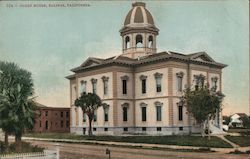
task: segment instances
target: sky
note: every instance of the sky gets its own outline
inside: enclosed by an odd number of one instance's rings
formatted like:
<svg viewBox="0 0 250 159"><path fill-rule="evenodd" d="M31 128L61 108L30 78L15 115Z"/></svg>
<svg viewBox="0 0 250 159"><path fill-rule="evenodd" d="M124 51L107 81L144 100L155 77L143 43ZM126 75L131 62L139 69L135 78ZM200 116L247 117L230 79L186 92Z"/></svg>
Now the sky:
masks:
<svg viewBox="0 0 250 159"><path fill-rule="evenodd" d="M64 77L71 74L70 69L78 66L82 63L89 57L93 57L106 58L112 56L122 54L121 38L119 31L122 27L126 16L131 8L132 1L18 1L0 1L0 60L14 62L31 72L34 80L36 100L42 104L49 106L62 107L69 107L70 103L69 86L69 81ZM206 51L211 57L217 61L228 65L223 71L223 92L226 96L223 103L223 114L229 115L235 113L245 113L249 114L250 109L249 106L249 5L247 0L191 1L179 1L146 1L146 8L152 13L156 25L160 30L157 39L157 48L159 52L168 50L187 54L202 51ZM88 6L76 7L52 7L53 4L84 4ZM46 4L48 7L29 7L35 4Z"/></svg>

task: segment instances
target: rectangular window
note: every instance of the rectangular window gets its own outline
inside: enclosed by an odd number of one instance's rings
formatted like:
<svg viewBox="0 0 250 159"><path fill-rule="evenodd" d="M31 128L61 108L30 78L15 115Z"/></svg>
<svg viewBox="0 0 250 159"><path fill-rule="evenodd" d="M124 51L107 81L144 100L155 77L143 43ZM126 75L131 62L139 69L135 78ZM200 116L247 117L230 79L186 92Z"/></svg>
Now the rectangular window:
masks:
<svg viewBox="0 0 250 159"><path fill-rule="evenodd" d="M161 106L156 106L156 119L157 121L161 121L162 120L161 117Z"/></svg>
<svg viewBox="0 0 250 159"><path fill-rule="evenodd" d="M142 121L146 121L146 107L141 107L142 115Z"/></svg>
<svg viewBox="0 0 250 159"><path fill-rule="evenodd" d="M157 127L157 131L161 131L163 129L161 127Z"/></svg>
<svg viewBox="0 0 250 159"><path fill-rule="evenodd" d="M86 133L86 128L83 128L83 135L87 134Z"/></svg>
<svg viewBox="0 0 250 159"><path fill-rule="evenodd" d="M142 131L146 131L146 127L142 127Z"/></svg>
<svg viewBox="0 0 250 159"><path fill-rule="evenodd" d="M109 117L108 115L109 111L109 108L105 108L104 111L104 121L107 122Z"/></svg>
<svg viewBox="0 0 250 159"><path fill-rule="evenodd" d="M127 121L127 114L128 108L127 107L123 107L123 121Z"/></svg>
<svg viewBox="0 0 250 159"><path fill-rule="evenodd" d="M80 89L81 93L86 93L86 81L81 81L81 84Z"/></svg>
<svg viewBox="0 0 250 159"><path fill-rule="evenodd" d="M66 117L69 117L69 112L66 112Z"/></svg>
<svg viewBox="0 0 250 159"><path fill-rule="evenodd" d="M177 88L178 92L181 92L182 90L182 79L184 78L180 77L177 77Z"/></svg>
<svg viewBox="0 0 250 159"><path fill-rule="evenodd" d="M83 113L83 122L86 122L86 113Z"/></svg>
<svg viewBox="0 0 250 159"><path fill-rule="evenodd" d="M179 131L183 131L183 127L179 127Z"/></svg>
<svg viewBox="0 0 250 159"><path fill-rule="evenodd" d="M61 128L63 128L63 120L61 120Z"/></svg>
<svg viewBox="0 0 250 159"><path fill-rule="evenodd" d="M48 130L48 121L46 121L45 126L46 130Z"/></svg>
<svg viewBox="0 0 250 159"><path fill-rule="evenodd" d="M156 90L157 92L161 92L161 78L157 77L159 78L156 78Z"/></svg>
<svg viewBox="0 0 250 159"><path fill-rule="evenodd" d="M104 81L103 83L104 85L104 95L107 95L108 93L108 81Z"/></svg>
<svg viewBox="0 0 250 159"><path fill-rule="evenodd" d="M61 117L63 117L63 112L61 112Z"/></svg>
<svg viewBox="0 0 250 159"><path fill-rule="evenodd" d="M182 106L178 106L178 111L179 117L179 121L182 121L183 119L183 107Z"/></svg>
<svg viewBox="0 0 250 159"><path fill-rule="evenodd" d="M93 127L93 131L96 131L98 129L94 128Z"/></svg>
<svg viewBox="0 0 250 159"><path fill-rule="evenodd" d="M97 83L95 82L92 83L93 87L93 93L95 93L96 95L97 89Z"/></svg>
<svg viewBox="0 0 250 159"><path fill-rule="evenodd" d="M108 131L108 128L104 128L104 131Z"/></svg>
<svg viewBox="0 0 250 159"><path fill-rule="evenodd" d="M69 121L66 121L66 126L68 129L69 125Z"/></svg>
<svg viewBox="0 0 250 159"><path fill-rule="evenodd" d="M123 130L123 131L127 132L128 131L128 127L124 127Z"/></svg>
<svg viewBox="0 0 250 159"><path fill-rule="evenodd" d="M127 80L122 80L122 85L123 87L122 88L123 94L127 94Z"/></svg>
<svg viewBox="0 0 250 159"><path fill-rule="evenodd" d="M145 94L146 92L146 79L142 79L142 93Z"/></svg>
<svg viewBox="0 0 250 159"><path fill-rule="evenodd" d="M97 120L97 113L95 109L94 114L94 119L93 119L95 123Z"/></svg>
<svg viewBox="0 0 250 159"><path fill-rule="evenodd" d="M48 111L46 111L45 114L45 116L48 116Z"/></svg>

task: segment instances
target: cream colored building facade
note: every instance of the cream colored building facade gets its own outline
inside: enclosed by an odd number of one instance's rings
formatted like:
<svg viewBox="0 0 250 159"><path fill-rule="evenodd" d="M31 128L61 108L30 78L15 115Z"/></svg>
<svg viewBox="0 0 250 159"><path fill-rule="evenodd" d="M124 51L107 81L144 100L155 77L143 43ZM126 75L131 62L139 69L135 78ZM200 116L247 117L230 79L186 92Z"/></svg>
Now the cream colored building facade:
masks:
<svg viewBox="0 0 250 159"><path fill-rule="evenodd" d="M122 37L123 53L119 55L105 59L95 58L89 58L78 67L71 70L74 74L67 77L70 81L71 128L70 129L72 133L83 134L87 133L88 129L88 119L81 109L74 106L75 99L79 97L82 92L93 92L97 94L108 107L101 107L96 111L95 118L93 122L93 134L115 135L126 134L143 134L162 135L181 134L198 131L192 118L187 114L186 109L180 102L180 98L183 94L183 90L188 87L193 87L198 84L195 78L199 75L204 77L206 83L209 83L210 88L214 88L218 91L222 91L222 70L226 65L216 62L205 52L201 52L190 54L183 54L169 51L157 53L156 40L159 30L155 25L151 14L146 8L145 3L137 2L132 4L132 8L126 16L123 28L119 31ZM221 118L221 114L218 114L213 124L218 130L222 130Z"/></svg>

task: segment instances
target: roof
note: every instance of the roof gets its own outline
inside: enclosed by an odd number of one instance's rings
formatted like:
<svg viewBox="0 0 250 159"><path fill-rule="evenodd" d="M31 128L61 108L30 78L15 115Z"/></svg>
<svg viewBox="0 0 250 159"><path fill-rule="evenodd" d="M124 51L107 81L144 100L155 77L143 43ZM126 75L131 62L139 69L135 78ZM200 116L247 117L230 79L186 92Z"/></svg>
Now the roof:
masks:
<svg viewBox="0 0 250 159"><path fill-rule="evenodd" d="M43 109L59 109L70 108L68 107L54 107L46 106L40 103L36 102L34 102L37 107Z"/></svg>
<svg viewBox="0 0 250 159"><path fill-rule="evenodd" d="M136 2L132 4L132 8L133 7L128 13L125 19L124 23L125 27L126 25L135 24L141 23L142 24L147 24L154 25L154 21L152 16L151 14L145 7L146 4L142 2Z"/></svg>
<svg viewBox="0 0 250 159"><path fill-rule="evenodd" d="M115 56L105 59L90 57L85 61L78 67L71 69L71 71L76 73L86 69L98 67L102 66L110 66L111 64L127 66L128 67L136 67L140 66L144 64L149 64L157 62L165 61L170 60L176 60L181 61L186 63L190 63L203 65L207 65L219 68L223 68L227 66L227 65L220 63L216 62L205 52L200 52L189 54L185 54L169 51L167 52L162 52L153 54L136 59L134 59L120 55L119 56ZM75 75L70 75L65 78L72 79L76 76Z"/></svg>
<svg viewBox="0 0 250 159"><path fill-rule="evenodd" d="M240 116L241 117L247 116L247 114L243 113L235 113L234 116L236 114Z"/></svg>

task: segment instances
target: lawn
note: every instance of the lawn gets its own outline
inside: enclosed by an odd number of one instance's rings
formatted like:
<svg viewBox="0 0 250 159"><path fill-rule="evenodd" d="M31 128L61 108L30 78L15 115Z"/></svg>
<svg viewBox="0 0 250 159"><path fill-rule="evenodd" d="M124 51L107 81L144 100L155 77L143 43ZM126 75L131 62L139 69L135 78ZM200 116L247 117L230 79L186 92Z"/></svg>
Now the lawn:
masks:
<svg viewBox="0 0 250 159"><path fill-rule="evenodd" d="M34 134L25 134L26 137L50 138L59 139L67 139L86 140L107 141L119 142L140 143L156 144L171 145L189 146L208 147L214 147L229 148L232 146L231 145L224 141L216 137L211 137L211 140L209 140L200 136L190 136L186 135L180 136L174 135L176 136L91 136L93 137L78 135L62 133L46 133L38 134L32 133Z"/></svg>
<svg viewBox="0 0 250 159"><path fill-rule="evenodd" d="M225 138L243 147L248 146L250 146L250 136L231 136L227 135L226 137L225 135Z"/></svg>
<svg viewBox="0 0 250 159"><path fill-rule="evenodd" d="M23 153L38 152L43 152L44 148L38 147L39 146L34 146L29 143L23 142L21 142L21 150L19 151L17 151L15 147L16 147L15 143L11 143L8 147L8 151L7 148L7 146L3 143L5 142L0 141L0 154L6 154L19 153Z"/></svg>

